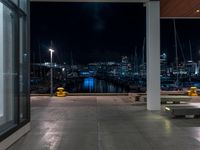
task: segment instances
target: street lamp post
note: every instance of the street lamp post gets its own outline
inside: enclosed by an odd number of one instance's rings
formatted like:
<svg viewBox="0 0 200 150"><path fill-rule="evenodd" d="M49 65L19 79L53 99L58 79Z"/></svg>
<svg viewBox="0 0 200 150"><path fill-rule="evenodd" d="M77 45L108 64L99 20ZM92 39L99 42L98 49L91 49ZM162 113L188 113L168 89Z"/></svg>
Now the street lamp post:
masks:
<svg viewBox="0 0 200 150"><path fill-rule="evenodd" d="M51 78L50 76L51 80L51 86L50 93L52 97L53 95L53 62L52 64L53 54L54 50L53 49L49 49L50 53L50 62L51 60L50 65L50 70Z"/></svg>

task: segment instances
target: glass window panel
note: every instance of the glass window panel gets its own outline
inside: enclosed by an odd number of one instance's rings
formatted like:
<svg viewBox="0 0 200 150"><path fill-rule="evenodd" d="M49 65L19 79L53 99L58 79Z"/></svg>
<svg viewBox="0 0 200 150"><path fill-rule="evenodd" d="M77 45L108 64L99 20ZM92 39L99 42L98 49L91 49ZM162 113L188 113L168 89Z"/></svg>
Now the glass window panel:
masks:
<svg viewBox="0 0 200 150"><path fill-rule="evenodd" d="M21 17L20 20L20 59L19 57L20 66L19 64L20 70L19 82L20 88L19 87L20 97L20 120L23 121L25 119L27 119L27 108L28 90L27 84L28 78L28 74L27 76L28 70L28 55L26 47L26 42L25 44L26 38L26 21L24 17Z"/></svg>
<svg viewBox="0 0 200 150"><path fill-rule="evenodd" d="M18 1L20 0L10 0L13 2L17 5L18 5Z"/></svg>
<svg viewBox="0 0 200 150"><path fill-rule="evenodd" d="M15 112L14 108L17 96L17 91L16 93L17 85L18 75L15 63L15 49L14 36L15 38L14 31L14 23L15 17L13 12L1 3L0 4L0 106L1 104L0 111L0 132L3 131L8 128L15 123L15 119L16 117L14 116Z"/></svg>
<svg viewBox="0 0 200 150"><path fill-rule="evenodd" d="M26 12L27 12L27 0L19 0L19 4L21 9Z"/></svg>
<svg viewBox="0 0 200 150"><path fill-rule="evenodd" d="M4 86L3 73L3 5L4 4L0 3L0 96L1 94L0 103L0 118L4 117L3 116L4 109L3 105L4 105L3 99L4 95L4 90L3 86L4 88L3 84ZM1 118L0 120L0 125L1 123Z"/></svg>

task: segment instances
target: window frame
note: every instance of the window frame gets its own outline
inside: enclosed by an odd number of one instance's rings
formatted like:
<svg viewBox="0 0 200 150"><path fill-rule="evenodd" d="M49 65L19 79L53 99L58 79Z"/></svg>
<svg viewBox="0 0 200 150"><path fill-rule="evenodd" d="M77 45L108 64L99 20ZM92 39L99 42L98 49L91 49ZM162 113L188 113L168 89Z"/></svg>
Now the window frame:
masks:
<svg viewBox="0 0 200 150"><path fill-rule="evenodd" d="M14 17L13 24L14 32L13 36L14 40L14 44L13 46L14 48L13 53L15 62L18 62L13 65L15 72L19 73L18 74L18 76L14 81L14 85L18 85L14 90L14 94L18 96L14 99L14 124L5 129L5 131L1 132L0 135L0 142L28 123L30 122L30 93L29 89L27 92L26 101L25 107L26 105L26 115L25 113L26 118L22 120L20 120L20 96L21 94L19 90L20 84L19 85L20 77L20 51L20 18L23 18L25 21L23 25L26 28L22 30L26 32L21 34L26 37L22 38L25 39L22 46L26 49L22 51L27 51L27 63L29 64L26 64L28 69L25 75L29 76L27 78L28 80L26 84L28 90L31 84L29 83L30 79L29 75L31 74L29 73L30 67L30 55L29 46L30 48L29 35L30 31L29 24L29 18L30 14L29 9L30 11L29 3L31 3L27 0L27 12L25 12L21 9L19 5L18 6L13 2L10 0L0 0L0 2L14 13Z"/></svg>

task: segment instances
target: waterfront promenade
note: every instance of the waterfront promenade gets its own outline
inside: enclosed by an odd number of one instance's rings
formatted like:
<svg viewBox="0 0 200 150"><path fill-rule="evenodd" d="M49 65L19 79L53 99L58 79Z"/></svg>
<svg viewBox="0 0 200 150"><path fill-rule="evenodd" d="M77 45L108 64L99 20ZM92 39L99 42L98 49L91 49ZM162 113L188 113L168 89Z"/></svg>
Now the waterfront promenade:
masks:
<svg viewBox="0 0 200 150"><path fill-rule="evenodd" d="M31 131L9 148L9 150L200 150L200 118L194 119L187 119L183 118L173 119L166 114L163 110L159 111L147 111L145 103L135 103L133 99L131 99L127 96L70 96L62 98L43 96L33 96L31 99ZM197 96L194 102L198 102L199 98Z"/></svg>

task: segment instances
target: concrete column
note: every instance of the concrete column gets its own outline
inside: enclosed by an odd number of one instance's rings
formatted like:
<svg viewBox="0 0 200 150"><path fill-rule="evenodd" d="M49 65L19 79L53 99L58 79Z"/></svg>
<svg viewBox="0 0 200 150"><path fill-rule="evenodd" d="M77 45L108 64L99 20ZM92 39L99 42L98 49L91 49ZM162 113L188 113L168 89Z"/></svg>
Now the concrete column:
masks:
<svg viewBox="0 0 200 150"><path fill-rule="evenodd" d="M3 29L3 5L4 4L0 3L0 119L4 114L3 115L4 109L4 74L3 76L4 70L4 64L3 61L4 63L3 55L4 57L3 48L3 32L4 34Z"/></svg>
<svg viewBox="0 0 200 150"><path fill-rule="evenodd" d="M160 2L158 1L150 1L146 3L146 26L147 46L147 109L150 110L160 110Z"/></svg>

